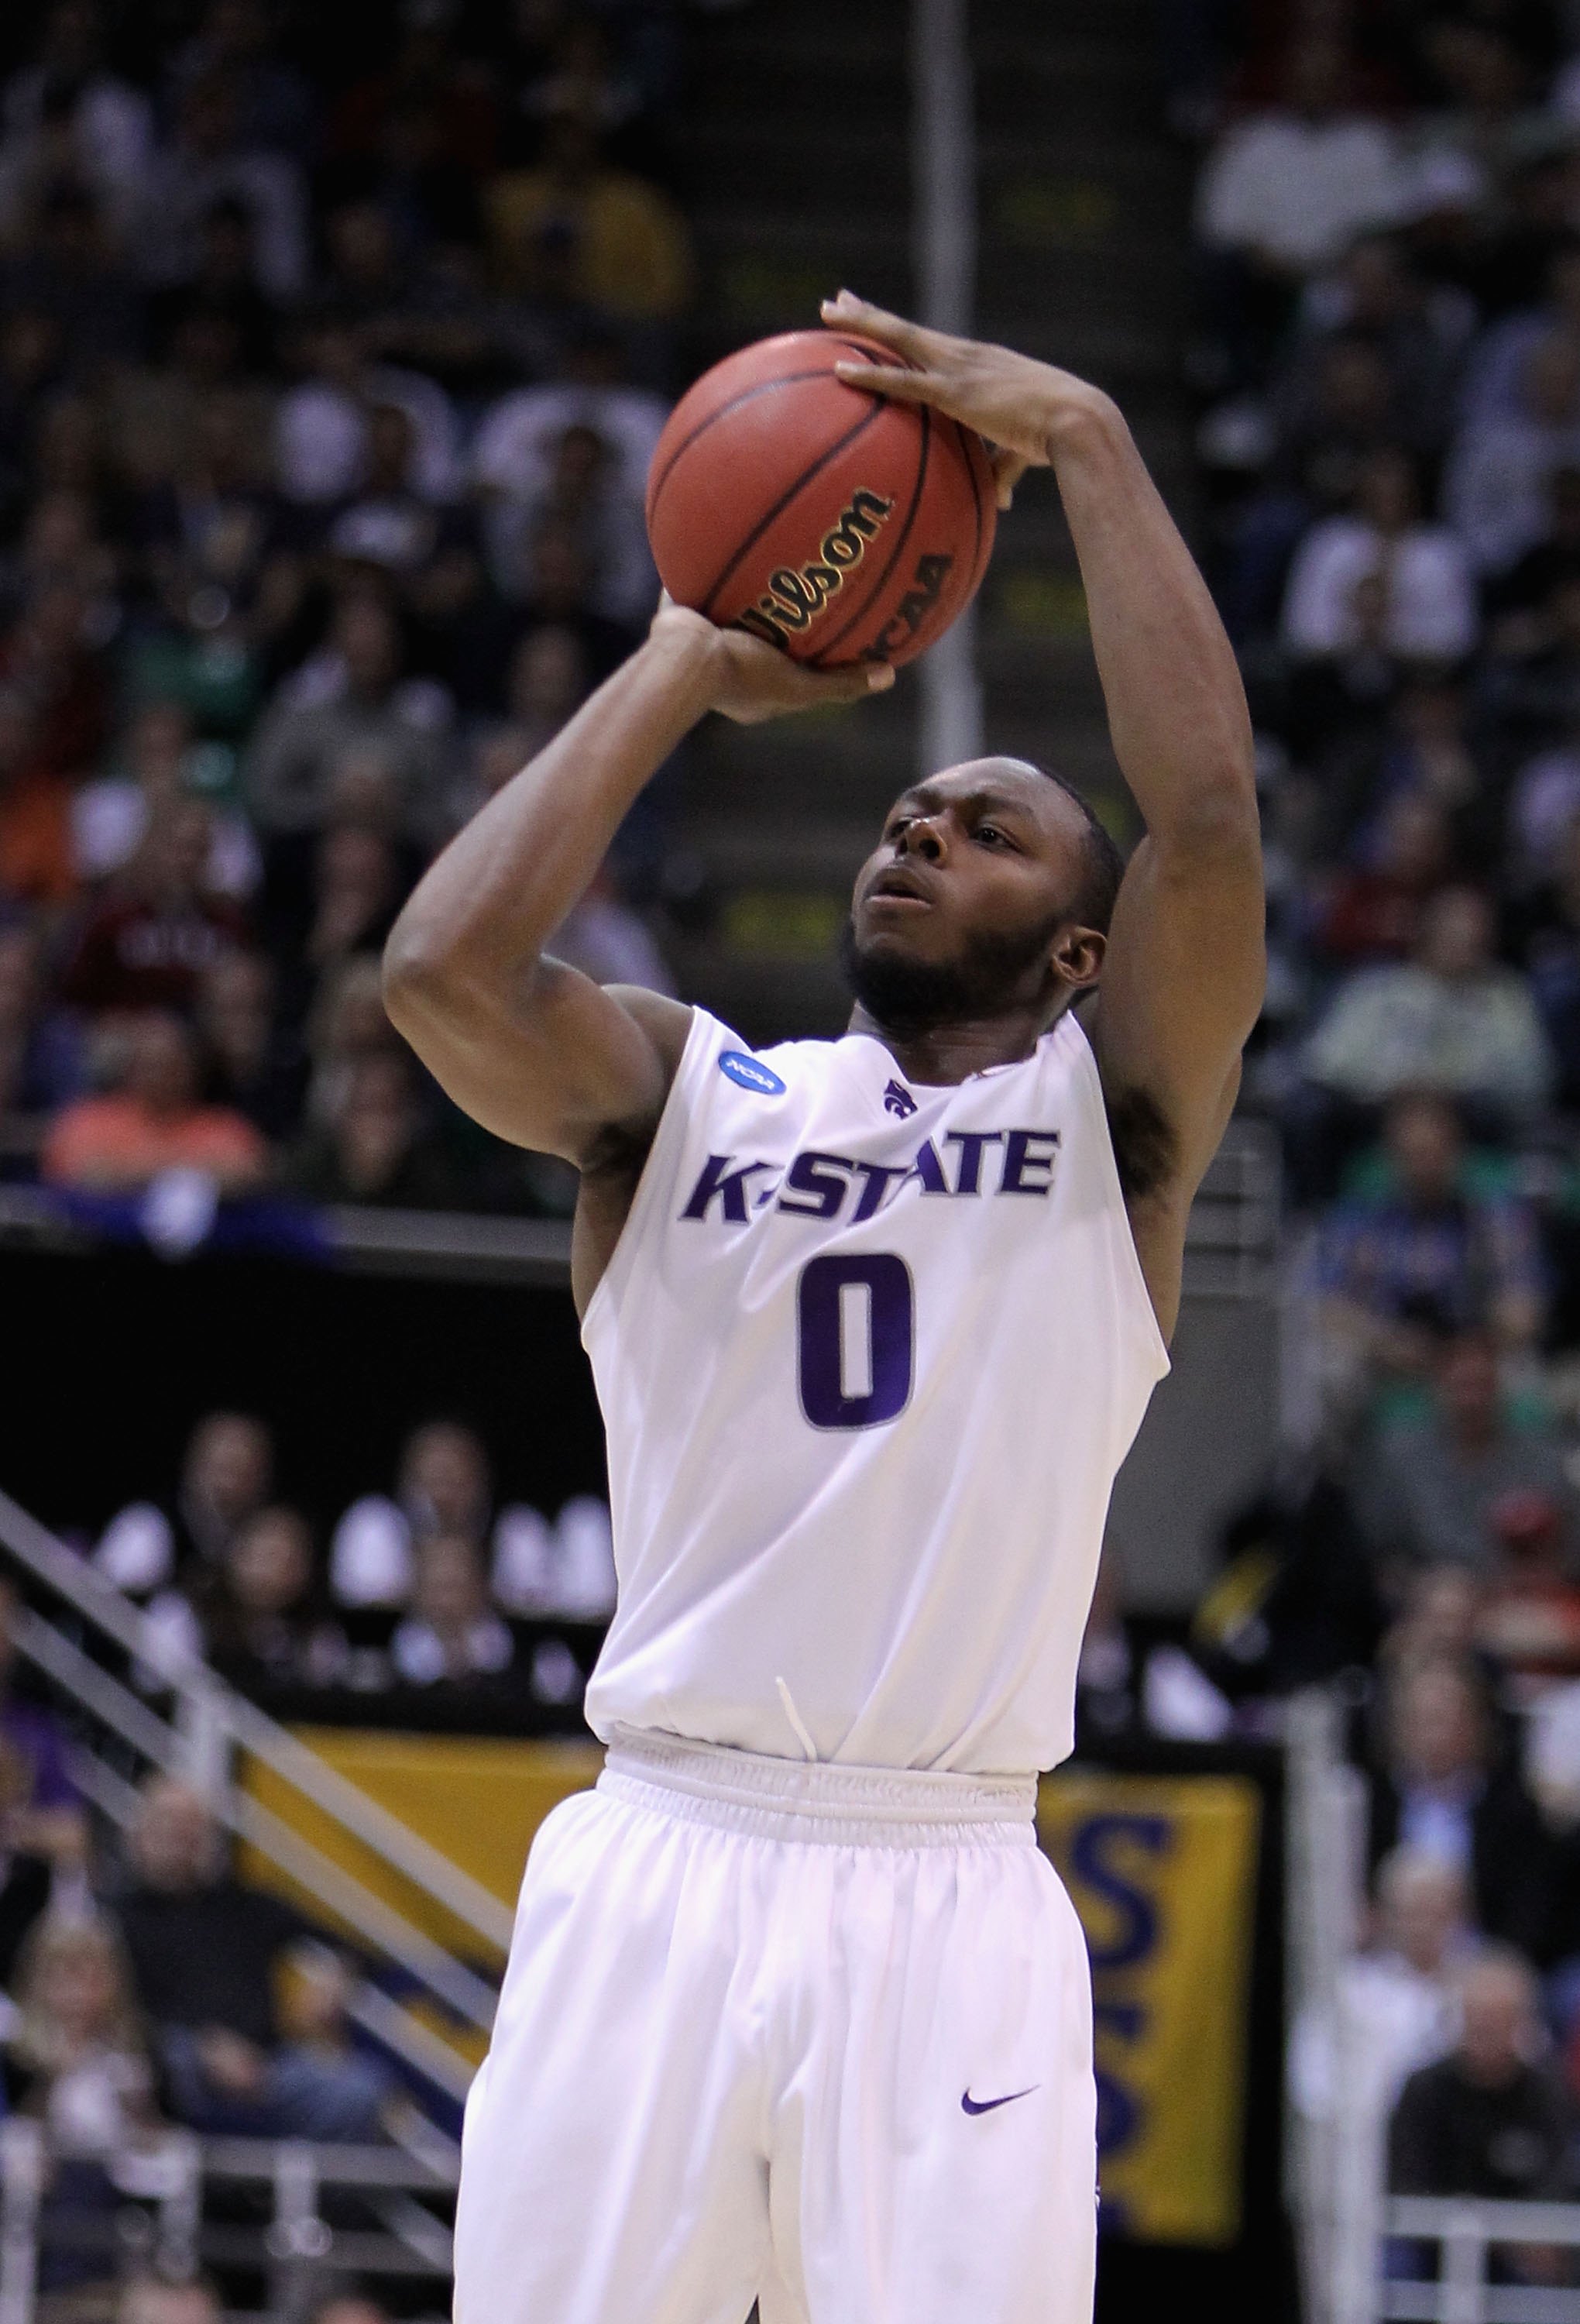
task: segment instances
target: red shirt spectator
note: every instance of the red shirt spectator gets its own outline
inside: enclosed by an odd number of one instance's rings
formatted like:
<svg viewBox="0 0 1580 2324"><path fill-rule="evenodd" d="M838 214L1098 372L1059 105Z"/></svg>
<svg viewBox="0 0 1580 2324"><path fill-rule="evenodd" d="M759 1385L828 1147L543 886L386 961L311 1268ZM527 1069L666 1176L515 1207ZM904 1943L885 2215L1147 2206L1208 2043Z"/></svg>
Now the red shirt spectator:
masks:
<svg viewBox="0 0 1580 2324"><path fill-rule="evenodd" d="M1418 792L1405 792L1389 803L1378 836L1374 860L1369 866L1341 874L1331 890L1317 927L1322 949L1330 959L1346 963L1408 958L1418 941L1423 903L1446 880L1452 867L1447 817L1435 802Z"/></svg>
<svg viewBox="0 0 1580 2324"><path fill-rule="evenodd" d="M62 981L63 998L91 1012L188 1008L195 1004L203 977L226 952L245 942L246 922L234 904L208 891L204 884L211 842L210 818L201 803L182 799L153 816L125 882L90 918Z"/></svg>

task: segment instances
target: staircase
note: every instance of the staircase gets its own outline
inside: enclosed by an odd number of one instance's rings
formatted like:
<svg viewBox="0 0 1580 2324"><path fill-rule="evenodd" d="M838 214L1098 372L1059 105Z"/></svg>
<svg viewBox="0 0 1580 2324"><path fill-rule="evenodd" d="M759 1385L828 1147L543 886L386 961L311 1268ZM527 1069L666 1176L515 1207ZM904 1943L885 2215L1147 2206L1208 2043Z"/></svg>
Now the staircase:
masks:
<svg viewBox="0 0 1580 2324"><path fill-rule="evenodd" d="M1120 397L1163 489L1177 508L1189 492L1190 443L1179 361L1188 295L1187 166L1162 124L1151 0L975 0L971 16L980 164L978 330L1086 373ZM761 5L700 22L684 143L705 276L698 367L751 337L815 323L819 297L844 284L903 312L913 306L908 10L903 0L807 0L791 17ZM918 692L914 674L884 700L744 733L715 721L695 740L677 818L718 904L711 924L673 948L684 989L755 1040L835 1030L847 1005L831 958L853 876L894 794L918 770ZM1131 813L1107 746L1074 558L1050 478L1031 477L1002 525L978 628L988 747L1052 762L1082 784L1122 832Z"/></svg>

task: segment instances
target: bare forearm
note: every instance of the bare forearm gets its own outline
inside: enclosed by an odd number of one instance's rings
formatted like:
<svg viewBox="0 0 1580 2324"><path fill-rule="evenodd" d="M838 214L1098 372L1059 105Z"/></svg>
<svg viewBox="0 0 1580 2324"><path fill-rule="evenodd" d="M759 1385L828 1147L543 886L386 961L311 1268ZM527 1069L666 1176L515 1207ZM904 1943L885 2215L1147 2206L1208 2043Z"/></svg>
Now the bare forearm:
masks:
<svg viewBox="0 0 1580 2324"><path fill-rule="evenodd" d="M390 973L450 961L493 978L530 964L589 885L625 815L654 772L710 706L709 646L705 637L652 638L598 690L559 733L449 844L411 896L390 941Z"/></svg>
<svg viewBox="0 0 1580 2324"><path fill-rule="evenodd" d="M1207 588L1119 413L1107 398L1073 382L1050 419L1049 443L1086 590L1091 633L1116 758L1154 836L1255 816L1251 727L1235 655Z"/></svg>

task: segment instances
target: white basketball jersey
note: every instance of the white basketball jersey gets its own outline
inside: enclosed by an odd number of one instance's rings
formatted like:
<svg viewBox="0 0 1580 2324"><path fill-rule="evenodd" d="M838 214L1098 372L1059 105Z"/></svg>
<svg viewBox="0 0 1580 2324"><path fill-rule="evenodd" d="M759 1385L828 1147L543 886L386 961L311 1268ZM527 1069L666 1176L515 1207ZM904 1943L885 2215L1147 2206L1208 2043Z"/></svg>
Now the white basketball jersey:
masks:
<svg viewBox="0 0 1580 2324"><path fill-rule="evenodd" d="M727 1027L698 1010L630 1213L583 1328L606 1423L620 1600L586 1702L592 1729L644 1728L760 1753L881 1767L1019 1774L1052 1766L1071 1749L1075 1676L1113 1480L1167 1361L1123 1205L1096 1064L1083 1031L1067 1014L1027 1058L943 1087L908 1083L884 1044L865 1033L750 1052Z"/></svg>

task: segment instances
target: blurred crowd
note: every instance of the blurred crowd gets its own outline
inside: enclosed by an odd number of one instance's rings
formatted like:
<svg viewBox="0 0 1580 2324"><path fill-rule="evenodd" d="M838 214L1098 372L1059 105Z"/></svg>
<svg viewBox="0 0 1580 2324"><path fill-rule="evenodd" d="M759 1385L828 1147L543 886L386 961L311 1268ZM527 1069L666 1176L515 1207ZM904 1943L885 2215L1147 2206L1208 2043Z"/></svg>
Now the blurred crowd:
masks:
<svg viewBox="0 0 1580 2324"><path fill-rule="evenodd" d="M594 1496L575 1495L551 1517L524 1503L496 1503L487 1452L474 1430L451 1419L430 1419L410 1433L386 1490L367 1492L330 1516L321 1538L308 1517L276 1493L274 1440L263 1420L223 1410L199 1419L168 1492L129 1503L112 1517L90 1552L100 1572L147 1612L152 1629L142 1683L161 1688L200 1661L258 1701L306 1690L351 1690L363 1697L396 1688L431 1691L434 1699L508 1710L513 1702L557 1710L578 1733L585 1672L562 1635L544 1636L544 1625L603 1625L614 1608L615 1581L609 1508Z"/></svg>
<svg viewBox="0 0 1580 2324"><path fill-rule="evenodd" d="M1135 1711L1178 1732L1232 1733L1309 1681L1341 1677L1367 1804L1368 1923L1329 2015L1302 2028L1290 2063L1296 2100L1313 2121L1373 2106L1378 2173L1401 2192L1580 2196L1580 12L1562 0L1180 0L1168 10L1174 125L1198 143L1196 329L1190 350L1209 575L1242 660L1255 726L1269 872L1270 997L1247 1069L1248 1100L1281 1128L1292 1234L1302 1441L1226 1529L1222 1567L1190 1632L1140 1663L1115 1617L1098 1626L1085 1690L1089 1718ZM1502 2254L1503 2271L1539 2281L1573 2270L1558 2255Z"/></svg>
<svg viewBox="0 0 1580 2324"><path fill-rule="evenodd" d="M133 1194L169 1170L201 1171L219 1192L424 1207L559 1208L567 1190L553 1169L498 1147L461 1119L392 1038L378 1001L377 957L393 917L436 846L561 724L638 637L657 593L641 517L647 465L683 353L695 266L675 183L673 120L684 56L681 0L428 0L313 12L297 0L192 0L172 6L21 0L0 17L0 1173L98 1196ZM600 976L668 984L647 918L665 848L661 780L556 946Z"/></svg>
<svg viewBox="0 0 1580 2324"><path fill-rule="evenodd" d="M74 2300L69 2312L82 2324L121 2315L113 2289L128 2255L116 2247L127 2202L160 2195L161 2158L172 2132L369 2144L421 2135L416 2103L387 2055L359 2030L355 1998L368 1965L283 1896L247 1884L232 1865L225 1836L200 1791L161 1772L143 1780L125 1831L113 1840L91 1824L70 1774L70 1742L51 1708L16 1689L14 1629L20 1603L11 1581L0 1579L0 2110L41 2125L50 2157L43 2191L41 2293Z"/></svg>

